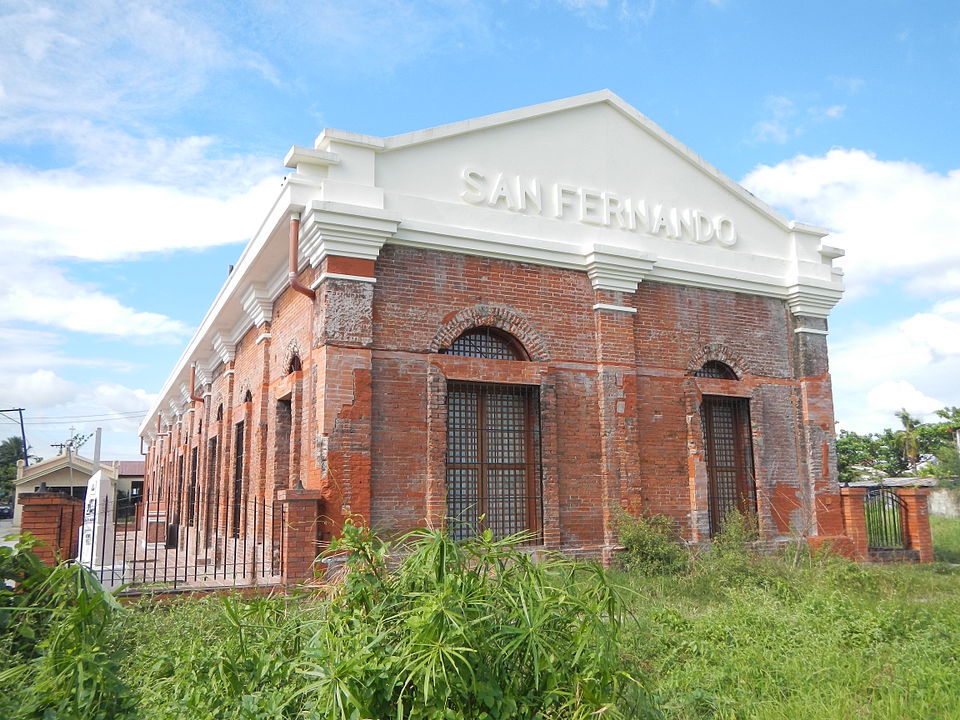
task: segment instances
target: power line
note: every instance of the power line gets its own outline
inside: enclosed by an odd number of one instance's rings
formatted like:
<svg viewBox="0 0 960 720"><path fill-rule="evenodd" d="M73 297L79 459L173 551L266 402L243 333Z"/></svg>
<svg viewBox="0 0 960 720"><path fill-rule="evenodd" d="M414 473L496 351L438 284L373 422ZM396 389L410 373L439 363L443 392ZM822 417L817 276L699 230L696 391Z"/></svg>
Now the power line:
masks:
<svg viewBox="0 0 960 720"><path fill-rule="evenodd" d="M142 416L146 415L146 410L142 411L130 411L119 413L109 413L89 415L69 415L47 416L31 416L29 420L64 420L68 419L81 420L92 420L109 418L114 417L137 416Z"/></svg>

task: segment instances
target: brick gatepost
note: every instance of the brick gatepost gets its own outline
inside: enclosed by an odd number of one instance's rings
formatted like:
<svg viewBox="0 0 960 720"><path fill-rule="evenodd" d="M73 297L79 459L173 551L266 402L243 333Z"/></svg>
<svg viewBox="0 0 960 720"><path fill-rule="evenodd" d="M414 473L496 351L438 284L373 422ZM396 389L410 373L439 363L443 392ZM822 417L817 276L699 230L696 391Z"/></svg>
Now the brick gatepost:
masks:
<svg viewBox="0 0 960 720"><path fill-rule="evenodd" d="M861 487L842 487L840 491L842 514L845 533L849 540L850 558L859 561L865 561L868 555L868 543L864 505L868 489Z"/></svg>
<svg viewBox="0 0 960 720"><path fill-rule="evenodd" d="M282 584L292 584L311 579L314 573L314 563L321 550L320 546L321 530L325 519L323 514L324 504L324 493L319 490L309 490L301 488L280 489L277 493L277 498L284 508L281 545L282 561Z"/></svg>
<svg viewBox="0 0 960 720"><path fill-rule="evenodd" d="M78 550L79 529L83 521L83 501L61 493L49 492L37 492L18 496L18 503L22 505L21 532L31 534L44 543L33 550L46 565L55 565L58 561L75 558Z"/></svg>
<svg viewBox="0 0 960 720"><path fill-rule="evenodd" d="M905 529L908 540L908 547L918 553L920 563L930 562L934 560L931 532L928 511L928 501L930 490L926 488L898 488L895 492L905 505Z"/></svg>

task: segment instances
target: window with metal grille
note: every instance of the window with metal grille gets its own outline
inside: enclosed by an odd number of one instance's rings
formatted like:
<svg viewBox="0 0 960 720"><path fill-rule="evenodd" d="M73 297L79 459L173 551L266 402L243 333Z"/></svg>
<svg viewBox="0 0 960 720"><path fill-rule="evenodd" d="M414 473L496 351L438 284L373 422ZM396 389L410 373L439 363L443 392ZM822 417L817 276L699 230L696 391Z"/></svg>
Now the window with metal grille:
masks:
<svg viewBox="0 0 960 720"><path fill-rule="evenodd" d="M709 482L708 500L711 538L720 531L728 514L735 510L748 517L756 515L756 495L750 426L749 401L745 398L713 396L704 396L701 407Z"/></svg>
<svg viewBox="0 0 960 720"><path fill-rule="evenodd" d="M528 356L518 341L508 334L494 327L486 326L481 326L465 331L445 350L441 350L441 353L460 356L502 360L529 360Z"/></svg>
<svg viewBox="0 0 960 720"><path fill-rule="evenodd" d="M199 453L199 447L194 447L191 454L190 475L190 483L188 487L187 508L187 524L192 527L195 523L198 498L198 475Z"/></svg>
<svg viewBox="0 0 960 720"><path fill-rule="evenodd" d="M243 496L244 448L244 422L236 424L233 493L231 532L233 537L239 537L241 528L241 512L243 505Z"/></svg>
<svg viewBox="0 0 960 720"><path fill-rule="evenodd" d="M451 382L448 386L446 484L448 527L453 539L464 539L488 528L498 538L524 531L539 533L542 525L542 491L540 463L539 388L535 386L460 382Z"/></svg>
<svg viewBox="0 0 960 720"><path fill-rule="evenodd" d="M724 363L716 360L712 360L703 364L703 366L693 374L698 377L737 380L738 378L736 374L732 368Z"/></svg>

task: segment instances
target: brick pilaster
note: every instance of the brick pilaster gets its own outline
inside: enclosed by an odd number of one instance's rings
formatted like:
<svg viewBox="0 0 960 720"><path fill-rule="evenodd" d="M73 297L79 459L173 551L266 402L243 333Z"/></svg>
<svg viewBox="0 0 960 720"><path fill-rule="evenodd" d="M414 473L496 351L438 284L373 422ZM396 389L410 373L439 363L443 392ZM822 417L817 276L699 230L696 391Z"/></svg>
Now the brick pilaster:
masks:
<svg viewBox="0 0 960 720"><path fill-rule="evenodd" d="M603 528L603 540L602 561L609 562L617 542L614 524L614 513L624 502L623 487L634 487L639 476L639 445L637 435L637 363L634 334L634 312L624 298L632 298L632 294L596 290L594 314L597 344L597 389L601 450L601 509Z"/></svg>

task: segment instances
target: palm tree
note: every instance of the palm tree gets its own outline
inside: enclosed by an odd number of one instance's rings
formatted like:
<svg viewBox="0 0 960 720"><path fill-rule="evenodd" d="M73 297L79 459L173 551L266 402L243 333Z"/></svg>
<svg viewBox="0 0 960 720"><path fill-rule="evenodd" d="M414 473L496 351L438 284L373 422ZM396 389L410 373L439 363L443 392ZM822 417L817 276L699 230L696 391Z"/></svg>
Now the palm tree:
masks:
<svg viewBox="0 0 960 720"><path fill-rule="evenodd" d="M904 460L910 469L915 468L918 462L919 456L919 449L917 428L922 424L921 420L913 416L904 408L894 414L902 423L903 429L897 433L898 443L902 451Z"/></svg>

